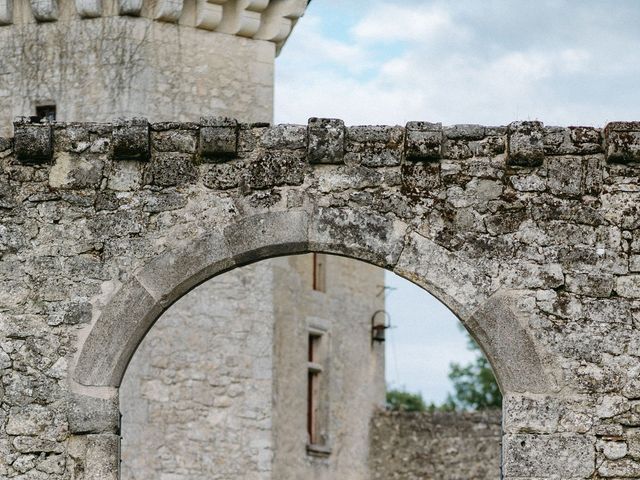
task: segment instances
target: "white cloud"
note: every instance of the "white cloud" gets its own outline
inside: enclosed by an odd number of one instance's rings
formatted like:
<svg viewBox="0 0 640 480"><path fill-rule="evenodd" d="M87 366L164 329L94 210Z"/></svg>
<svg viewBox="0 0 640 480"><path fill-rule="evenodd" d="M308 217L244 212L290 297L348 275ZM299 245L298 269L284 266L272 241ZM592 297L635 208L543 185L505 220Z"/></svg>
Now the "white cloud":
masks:
<svg viewBox="0 0 640 480"><path fill-rule="evenodd" d="M401 4L382 4L373 8L352 30L356 38L377 41L426 41L441 35L454 35L459 34L460 30L456 29L449 13L440 7L429 6L425 5L421 6Z"/></svg>
<svg viewBox="0 0 640 480"><path fill-rule="evenodd" d="M296 37L295 48L286 45L285 54L289 62L300 65L331 66L341 68L351 72L361 70L371 63L370 52L357 43L348 43L339 41L328 36L321 31L322 19L309 13L301 22L302 26L296 28L295 33Z"/></svg>
<svg viewBox="0 0 640 480"><path fill-rule="evenodd" d="M464 1L453 4L435 1L430 4L415 3L362 2L363 19L354 19L352 28L333 38L323 33L332 22L332 17L308 15L300 22L277 66L276 120L303 122L310 116L340 117L349 123L401 123L415 119L426 119L451 123L506 123L518 119L538 118L549 124L603 124L606 119L637 117L633 100L639 97L633 79L640 71L640 53L622 46L632 38L640 39L632 17L625 28L616 20L621 39L614 36L597 37L599 16L589 11L595 6L587 5L572 17L580 20L575 25L549 20L538 10L526 13L539 15L528 25L512 2L495 0L486 13L480 3ZM603 85L614 79L616 90L607 92ZM548 16L562 16L548 4ZM340 3L333 2L336 16L340 16ZM403 41L386 44L380 41ZM348 2L352 12L356 6Z"/></svg>

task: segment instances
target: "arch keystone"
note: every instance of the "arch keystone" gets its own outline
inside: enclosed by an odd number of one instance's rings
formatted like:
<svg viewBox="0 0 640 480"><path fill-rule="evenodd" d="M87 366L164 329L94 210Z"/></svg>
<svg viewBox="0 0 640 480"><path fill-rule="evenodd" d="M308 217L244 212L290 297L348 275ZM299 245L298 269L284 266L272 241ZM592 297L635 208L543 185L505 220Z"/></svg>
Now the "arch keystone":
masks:
<svg viewBox="0 0 640 480"><path fill-rule="evenodd" d="M310 227L309 239L311 250L337 254L359 259L386 268L392 268L398 260L404 245L404 236L407 228L406 224L392 217L373 212L351 208L345 208L321 207L315 212Z"/></svg>
<svg viewBox="0 0 640 480"><path fill-rule="evenodd" d="M301 210L271 212L250 216L225 228L224 233L228 245L235 262L240 265L261 259L277 256L303 252L309 249L309 238L308 229L309 221L308 214Z"/></svg>

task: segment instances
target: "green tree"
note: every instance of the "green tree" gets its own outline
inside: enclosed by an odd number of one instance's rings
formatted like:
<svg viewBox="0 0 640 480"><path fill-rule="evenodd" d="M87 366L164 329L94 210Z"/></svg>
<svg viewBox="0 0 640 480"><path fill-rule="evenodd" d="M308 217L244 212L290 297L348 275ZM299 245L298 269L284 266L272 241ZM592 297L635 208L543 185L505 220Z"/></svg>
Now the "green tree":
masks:
<svg viewBox="0 0 640 480"><path fill-rule="evenodd" d="M450 365L449 377L454 387L454 395L448 395L447 404L454 405L457 410L477 410L501 408L502 404L502 396L490 364L475 341L469 335L469 349L477 353L476 360L464 366L456 363Z"/></svg>
<svg viewBox="0 0 640 480"><path fill-rule="evenodd" d="M427 407L420 393L413 393L397 389L391 389L386 392L387 409L394 411L423 412L428 408Z"/></svg>

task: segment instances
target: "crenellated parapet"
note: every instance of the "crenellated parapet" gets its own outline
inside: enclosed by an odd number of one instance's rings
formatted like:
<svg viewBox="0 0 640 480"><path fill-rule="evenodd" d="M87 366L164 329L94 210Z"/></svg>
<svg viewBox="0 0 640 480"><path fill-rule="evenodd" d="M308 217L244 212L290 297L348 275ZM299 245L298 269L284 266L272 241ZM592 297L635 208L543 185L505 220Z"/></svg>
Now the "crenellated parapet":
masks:
<svg viewBox="0 0 640 480"><path fill-rule="evenodd" d="M592 127L546 127L539 121L513 122L506 126L487 126L468 124L445 126L439 123L409 122L404 126L346 126L341 119L310 118L308 125L270 125L265 123L245 124L223 117L203 117L199 123L150 123L142 117L110 124L92 123L34 123L27 117L17 119L15 126L14 149L18 160L29 164L50 162L54 154L55 136L64 139L70 134L88 138L99 133L109 149L102 152L112 155L115 160L148 160L151 156L152 139L164 132L176 132L189 138L195 163L222 163L235 158L245 158L260 150L306 150L305 161L310 164L341 164L371 167L394 167L406 164L427 164L442 161L459 161L475 158L503 158L506 167L540 167L547 158L565 156L575 157L601 155L609 164L640 164L640 122L611 122L603 129Z"/></svg>
<svg viewBox="0 0 640 480"><path fill-rule="evenodd" d="M53 22L114 16L144 17L156 21L173 23L196 28L254 39L273 42L279 50L287 39L298 19L304 14L308 0L149 0L117 0L112 4L105 0L0 0L0 25Z"/></svg>

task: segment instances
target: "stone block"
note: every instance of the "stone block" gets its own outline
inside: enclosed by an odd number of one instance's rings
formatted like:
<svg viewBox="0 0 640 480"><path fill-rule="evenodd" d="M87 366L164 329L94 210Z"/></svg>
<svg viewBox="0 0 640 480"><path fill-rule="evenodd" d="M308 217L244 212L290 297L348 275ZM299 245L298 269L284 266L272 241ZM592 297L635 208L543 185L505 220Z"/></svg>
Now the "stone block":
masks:
<svg viewBox="0 0 640 480"><path fill-rule="evenodd" d="M565 156L549 158L548 163L548 175L547 184L551 192L558 195L573 196L580 196L582 189L582 159L579 157L570 157Z"/></svg>
<svg viewBox="0 0 640 480"><path fill-rule="evenodd" d="M344 121L337 119L314 118L309 118L308 127L308 145L307 154L309 163L314 164L340 164L344 162L345 142L345 130Z"/></svg>
<svg viewBox="0 0 640 480"><path fill-rule="evenodd" d="M517 166L532 167L541 165L544 159L544 131L542 123L537 121L526 121L522 122L514 122L509 125L508 139L507 158L508 164L512 166Z"/></svg>
<svg viewBox="0 0 640 480"><path fill-rule="evenodd" d="M52 125L48 123L39 124L31 123L23 119L20 119L14 123L14 148L17 159L21 162L27 164L36 164L49 163L53 156L53 132Z"/></svg>
<svg viewBox="0 0 640 480"><path fill-rule="evenodd" d="M214 162L224 161L237 155L238 143L238 125L237 120L223 117L207 117L201 119L201 125L199 136L200 153L201 157L207 161Z"/></svg>
<svg viewBox="0 0 640 480"><path fill-rule="evenodd" d="M218 231L212 231L203 237L184 244L182 248L164 252L152 260L135 274L138 280L153 297L157 299L163 304L169 305L196 285L217 273L231 268L234 264L233 256L222 233Z"/></svg>
<svg viewBox="0 0 640 480"><path fill-rule="evenodd" d="M446 138L452 140L482 140L486 135L486 129L484 126L475 124L459 124L445 127L443 130Z"/></svg>
<svg viewBox="0 0 640 480"><path fill-rule="evenodd" d="M258 146L266 149L279 150L290 150L305 149L307 146L307 135L308 127L303 125L284 124L280 124L266 128L257 128L259 134L261 134L259 139Z"/></svg>
<svg viewBox="0 0 640 480"><path fill-rule="evenodd" d="M581 127L544 127L544 150L546 155L582 155L602 153L603 150L601 130L590 127Z"/></svg>
<svg viewBox="0 0 640 480"><path fill-rule="evenodd" d="M198 174L198 170L194 163L193 155L187 153L165 152L156 152L151 161L146 167L145 178L145 183L164 187L189 184L194 182Z"/></svg>
<svg viewBox="0 0 640 480"><path fill-rule="evenodd" d="M13 445L18 452L25 453L30 453L51 452L60 453L64 451L64 445L53 440L40 437L28 436L16 436L13 441Z"/></svg>
<svg viewBox="0 0 640 480"><path fill-rule="evenodd" d="M165 131L160 131L152 132L152 142L153 146L157 151L168 152L196 153L197 137L197 132L193 130L183 129L172 129Z"/></svg>
<svg viewBox="0 0 640 480"><path fill-rule="evenodd" d="M345 163L349 165L360 165L368 167L383 167L400 165L402 156L404 130L400 127L382 126L354 126L346 128Z"/></svg>
<svg viewBox="0 0 640 480"><path fill-rule="evenodd" d="M128 120L121 120L116 123L113 130L113 138L114 158L117 160L138 160L145 161L150 158L150 145L149 124L146 118L135 118Z"/></svg>
<svg viewBox="0 0 640 480"><path fill-rule="evenodd" d="M409 197L416 198L427 197L434 194L441 186L441 163L406 163L402 166L401 175L402 189L403 193Z"/></svg>
<svg viewBox="0 0 640 480"><path fill-rule="evenodd" d="M95 188L99 186L102 180L103 168L103 161L98 158L85 157L64 152L57 153L54 164L49 173L49 184L52 188L67 189L74 189Z"/></svg>
<svg viewBox="0 0 640 480"><path fill-rule="evenodd" d="M118 480L119 476L119 449L120 439L118 435L112 434L100 434L96 435L87 435L86 452L86 461L84 475L84 480Z"/></svg>
<svg viewBox="0 0 640 480"><path fill-rule="evenodd" d="M230 162L217 164L211 164L204 167L203 170L202 180L204 185L210 189L219 190L225 190L237 188L244 177L246 164L238 161L234 161Z"/></svg>
<svg viewBox="0 0 640 480"><path fill-rule="evenodd" d="M356 211L344 208L319 208L314 214L310 227L309 239L311 250L329 253L342 254L388 268L396 264L404 244L404 235L407 227L405 223L396 220L391 216L382 215L378 212Z"/></svg>
<svg viewBox="0 0 640 480"><path fill-rule="evenodd" d="M466 296L476 304L483 303L467 318L463 309L461 318L468 330L472 332L479 344L483 345L484 351L496 374L496 378L503 393L547 393L556 390L555 381L545 366L545 358L540 356L536 349L535 340L530 332L519 323L518 319L523 316L517 303L521 296L520 292L514 294L503 291L491 295L486 301L482 302L482 298L488 288L482 283L488 281L481 277L467 280L467 285L460 282L450 290L457 294L457 301L464 300ZM461 289L470 284L470 280L475 281L470 286L476 290L475 299L466 291L456 292L453 288ZM447 282L454 282L462 270L456 268ZM468 310L468 305L464 303L464 308Z"/></svg>
<svg viewBox="0 0 640 480"><path fill-rule="evenodd" d="M52 424L54 420L54 416L51 410L44 406L36 404L31 404L22 406L12 407L9 412L9 417L6 426L6 433L10 435L30 435L32 436L42 434L45 429Z"/></svg>
<svg viewBox="0 0 640 480"><path fill-rule="evenodd" d="M57 20L59 15L58 0L42 0L40 1L34 1L30 2L31 7L33 16L38 22L51 22Z"/></svg>
<svg viewBox="0 0 640 480"><path fill-rule="evenodd" d="M230 251L236 263L242 264L279 255L300 253L308 251L308 214L300 209L282 212L273 212L255 215L233 224L225 228L224 233Z"/></svg>
<svg viewBox="0 0 640 480"><path fill-rule="evenodd" d="M576 149L576 153L583 154L591 154L600 153L603 151L602 142L602 130L597 128L578 126L569 127L570 140Z"/></svg>
<svg viewBox="0 0 640 480"><path fill-rule="evenodd" d="M303 183L307 166L304 157L304 151L300 150L296 151L280 150L282 151L267 151L263 152L253 161L245 165L243 173L243 178L247 187L251 189L268 189L276 186L291 185L299 185Z"/></svg>
<svg viewBox="0 0 640 480"><path fill-rule="evenodd" d="M460 317L474 310L487 299L490 286L488 279L472 265L468 264L455 253L451 252L427 238L414 232L408 238L401 255L393 271L402 276L413 281L427 290L438 298Z"/></svg>
<svg viewBox="0 0 640 480"><path fill-rule="evenodd" d="M506 433L525 433L548 434L557 432L563 408L562 401L556 398L547 396L537 396L515 395L511 394L503 398L503 428Z"/></svg>
<svg viewBox="0 0 640 480"><path fill-rule="evenodd" d="M506 478L560 478L564 479L593 478L595 461L595 442L593 438L585 435L562 435L556 434L546 435L524 434L504 435L503 456L503 472Z"/></svg>
<svg viewBox="0 0 640 480"><path fill-rule="evenodd" d="M405 135L405 158L409 161L415 162L419 161L432 162L442 159L442 148L444 137L441 123L417 122L410 122L406 124Z"/></svg>
<svg viewBox="0 0 640 480"><path fill-rule="evenodd" d="M605 126L604 132L605 140L605 149L607 161L611 163L621 163L623 164L640 162L640 122L611 122Z"/></svg>
<svg viewBox="0 0 640 480"><path fill-rule="evenodd" d="M133 279L119 289L110 301L108 307L102 313L93 327L91 334L80 347L81 353L75 368L74 377L76 381L82 385L91 386L118 386L131 357L144 335L162 312L162 307L157 299L153 297L137 279Z"/></svg>
<svg viewBox="0 0 640 480"><path fill-rule="evenodd" d="M601 478L612 478L616 479L621 478L640 478L640 462L636 460L628 458L624 458L616 460L610 460L608 459L602 462L598 466L598 473Z"/></svg>
<svg viewBox="0 0 640 480"><path fill-rule="evenodd" d="M595 273L578 273L573 275L569 274L566 275L566 287L567 291L583 295L586 295L594 297L610 297L614 284L614 279L613 275L594 272Z"/></svg>
<svg viewBox="0 0 640 480"><path fill-rule="evenodd" d="M111 398L98 398L76 393L72 393L69 400L68 419L70 432L75 434L84 433L119 433L119 418L120 420L118 401L115 395Z"/></svg>
<svg viewBox="0 0 640 480"><path fill-rule="evenodd" d="M640 298L640 275L637 274L633 275L629 275L617 277L616 281L615 290L618 295L622 297L629 298Z"/></svg>

